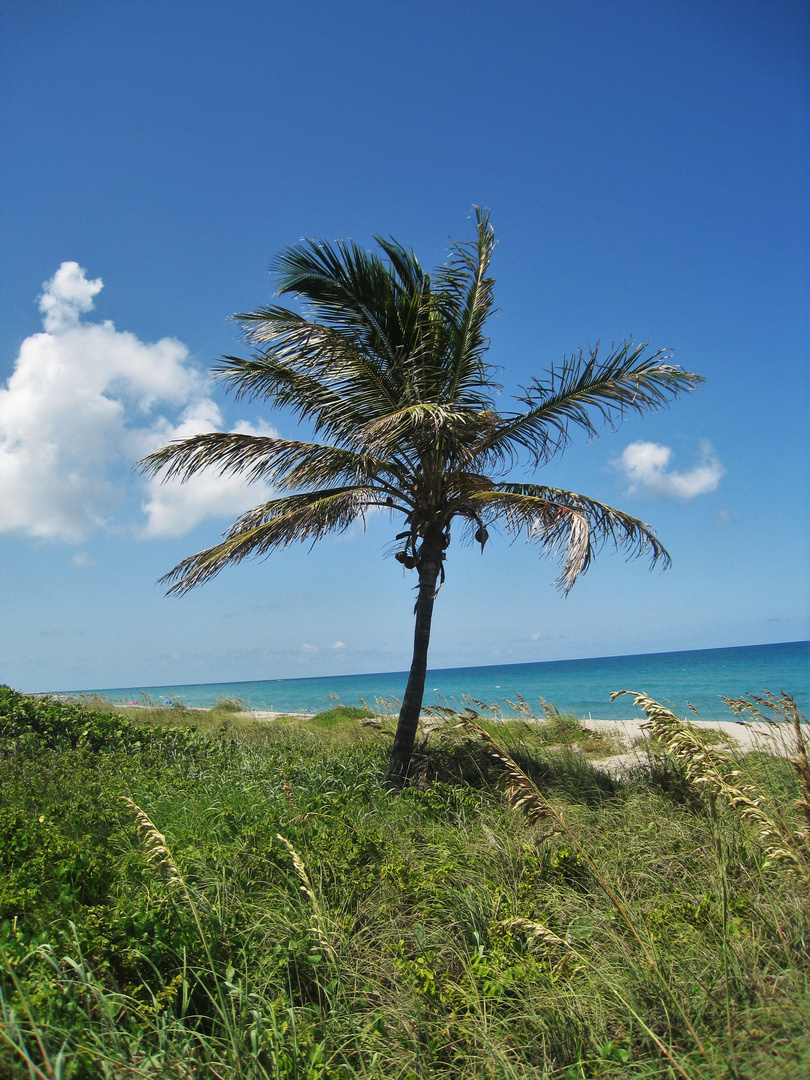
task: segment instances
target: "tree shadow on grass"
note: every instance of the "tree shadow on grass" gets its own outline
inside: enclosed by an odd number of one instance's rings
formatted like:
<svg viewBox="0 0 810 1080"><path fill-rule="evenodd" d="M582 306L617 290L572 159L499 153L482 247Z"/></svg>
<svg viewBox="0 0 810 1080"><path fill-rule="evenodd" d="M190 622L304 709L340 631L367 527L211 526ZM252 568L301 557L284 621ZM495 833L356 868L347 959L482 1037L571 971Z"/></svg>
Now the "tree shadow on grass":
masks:
<svg viewBox="0 0 810 1080"><path fill-rule="evenodd" d="M545 796L562 798L569 802L595 807L615 798L621 786L612 776L596 767L579 753L569 747L541 749L529 753L525 747L505 747L506 751ZM425 738L417 748L411 772L411 784L425 788L436 782L465 786L483 790L496 790L504 768L483 744L473 739L446 740Z"/></svg>

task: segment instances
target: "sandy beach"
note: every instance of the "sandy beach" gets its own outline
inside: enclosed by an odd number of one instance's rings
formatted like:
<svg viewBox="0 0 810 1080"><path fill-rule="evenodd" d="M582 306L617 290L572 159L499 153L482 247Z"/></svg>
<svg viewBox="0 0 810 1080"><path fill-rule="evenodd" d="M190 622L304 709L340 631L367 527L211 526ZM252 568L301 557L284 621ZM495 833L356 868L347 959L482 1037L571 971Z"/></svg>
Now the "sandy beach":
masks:
<svg viewBox="0 0 810 1080"><path fill-rule="evenodd" d="M697 731L708 729L720 732L729 740L730 748L734 749L734 742L744 751L760 750L776 754L792 753L792 732L787 725L770 724L763 722L729 721L693 721L692 724ZM637 719L624 721L598 720L589 719L582 721L583 728L615 734L619 729L629 750L637 740L644 738L647 733L644 729L647 720Z"/></svg>

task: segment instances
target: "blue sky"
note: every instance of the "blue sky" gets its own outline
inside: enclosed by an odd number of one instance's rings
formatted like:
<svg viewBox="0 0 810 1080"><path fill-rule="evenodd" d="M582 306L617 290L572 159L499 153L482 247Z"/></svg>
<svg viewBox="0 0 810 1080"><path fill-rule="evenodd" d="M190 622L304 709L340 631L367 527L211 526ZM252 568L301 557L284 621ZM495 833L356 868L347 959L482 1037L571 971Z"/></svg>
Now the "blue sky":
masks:
<svg viewBox="0 0 810 1080"><path fill-rule="evenodd" d="M382 551L399 525L380 516L343 536L232 569L183 599L166 599L154 582L184 556L214 542L233 517L263 493L210 479L186 490L153 488L130 470L136 457L175 435L214 428L296 433L290 417L226 398L206 377L210 362L239 347L230 315L270 299L269 259L299 237L351 238L369 246L378 232L411 244L428 268L444 260L448 237L470 237L472 204L488 205L499 241L493 268L500 312L491 325L491 357L509 393L577 348L632 337L674 350L675 362L706 377L706 385L664 411L570 448L540 479L605 500L653 524L674 558L664 575L605 552L565 600L551 587L556 567L527 546L496 536L485 554L453 545L434 618L431 664L441 667L762 643L808 638L808 120L809 14L802 3L689 0L539 3L410 2L50 2L4 5L0 27L0 238L0 680L28 691L242 680L404 669L412 643L412 580Z"/></svg>

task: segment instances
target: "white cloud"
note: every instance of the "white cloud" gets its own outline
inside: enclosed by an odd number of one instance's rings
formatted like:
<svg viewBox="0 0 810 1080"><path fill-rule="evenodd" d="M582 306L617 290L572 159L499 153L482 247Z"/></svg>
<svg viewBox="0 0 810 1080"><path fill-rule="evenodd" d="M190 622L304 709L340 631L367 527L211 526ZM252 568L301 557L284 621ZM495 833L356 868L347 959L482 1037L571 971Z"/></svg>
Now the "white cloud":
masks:
<svg viewBox="0 0 810 1080"><path fill-rule="evenodd" d="M235 517L248 508L268 499L271 493L270 487L262 483L249 484L237 477L223 477L210 470L197 474L183 483L175 477L162 483L158 477L147 481L148 498L141 506L148 519L142 535L148 537L181 536L209 517ZM202 399L189 406L183 413L178 424L172 428L164 422L155 426L136 455L141 456L169 442L196 434L222 429L222 417L218 406L209 399ZM276 434L272 428L241 423L235 429L241 433L267 436Z"/></svg>
<svg viewBox="0 0 810 1080"><path fill-rule="evenodd" d="M44 316L44 328L46 332L53 333L77 325L81 314L89 312L94 306L92 298L103 288L103 281L99 278L93 281L88 281L85 276L86 272L75 262L62 262L59 269L50 281L43 283L43 293L39 299L39 308Z"/></svg>
<svg viewBox="0 0 810 1080"><path fill-rule="evenodd" d="M331 645L331 649L336 650L341 650L346 648L346 644L339 640L337 640Z"/></svg>
<svg viewBox="0 0 810 1080"><path fill-rule="evenodd" d="M45 330L24 340L12 374L0 392L0 531L79 542L99 528L112 528L127 484L147 487L145 536L180 535L207 517L238 513L266 496L267 487L255 485L248 491L239 479L202 475L186 485L163 485L130 476L116 484L113 469L118 465L124 472L135 459L170 440L221 426L221 413L209 395L207 381L189 361L187 346L172 337L146 344L131 333L116 330L112 322L82 323L103 283L100 278L90 282L76 262L65 262L44 286L39 302ZM180 416L174 422L156 411L160 408Z"/></svg>
<svg viewBox="0 0 810 1080"><path fill-rule="evenodd" d="M301 647L301 651L307 654L313 654L319 652L319 647L306 643L302 643Z"/></svg>
<svg viewBox="0 0 810 1080"><path fill-rule="evenodd" d="M627 447L619 460L612 462L630 483L628 491L632 493L639 492L652 496L675 498L686 500L716 490L725 470L707 441L701 444L701 462L686 473L667 468L673 454L670 447L650 442L637 441Z"/></svg>

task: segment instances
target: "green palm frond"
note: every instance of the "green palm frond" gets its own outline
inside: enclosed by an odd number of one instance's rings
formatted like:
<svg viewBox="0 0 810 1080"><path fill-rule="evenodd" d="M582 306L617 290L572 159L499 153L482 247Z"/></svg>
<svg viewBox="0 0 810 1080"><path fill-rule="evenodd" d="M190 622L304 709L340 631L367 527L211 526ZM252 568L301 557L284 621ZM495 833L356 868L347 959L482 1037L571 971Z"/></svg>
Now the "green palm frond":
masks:
<svg viewBox="0 0 810 1080"><path fill-rule="evenodd" d="M488 212L476 206L476 240L466 244L453 244L449 263L436 275L441 291L441 303L453 330L451 361L451 380L446 389L451 399L470 390L479 398L482 381L497 391L498 386L492 382L484 357L490 341L484 334L484 326L492 310L494 294L494 280L487 273L496 243Z"/></svg>
<svg viewBox="0 0 810 1080"><path fill-rule="evenodd" d="M280 295L293 294L317 311L319 318L344 337L372 355L382 355L394 361L400 331L395 317L397 297L401 289L383 260L352 242L339 241L334 244L305 241L286 250L275 260L273 267Z"/></svg>
<svg viewBox="0 0 810 1080"><path fill-rule="evenodd" d="M364 445L376 453L393 453L406 448L417 451L435 447L437 440L444 439L445 458L452 458L452 442L462 445L465 435L472 429L478 430L480 425L480 414L442 403L428 402L417 402L400 408L382 417L375 419L356 432L352 441L356 446Z"/></svg>
<svg viewBox="0 0 810 1080"><path fill-rule="evenodd" d="M398 462L333 446L235 432L227 433L214 432L202 434L172 443L143 459L138 466L145 475L155 476L161 472L164 481L175 477L185 482L201 469L210 469L222 475L243 475L248 482L265 481L287 489L310 488L328 483L359 483L404 473L405 466Z"/></svg>
<svg viewBox="0 0 810 1080"><path fill-rule="evenodd" d="M551 369L545 381L534 379L524 395L517 399L527 406L524 412L505 417L502 428L478 447L478 453L504 453L504 444L518 446L529 452L535 466L548 461L569 444L571 426L577 427L592 439L598 432L597 421L614 427L629 413L641 414L666 406L673 397L692 390L705 380L668 362L670 352L663 350L647 355L647 344L636 345L631 341L613 349L606 359L599 361L599 346L594 347L586 361L581 351L577 356L565 359L561 367Z"/></svg>
<svg viewBox="0 0 810 1080"><path fill-rule="evenodd" d="M328 331L316 324L301 324L292 333L284 329L274 338L268 325L264 325L265 344L257 351L253 362L227 356L213 372L241 396L284 399L284 406L303 407L312 414L320 404L319 383L327 394L325 405L330 409L342 399L360 415L376 415L399 403L403 388L394 373L356 350L333 331Z"/></svg>
<svg viewBox="0 0 810 1080"><path fill-rule="evenodd" d="M370 487L345 487L288 496L257 506L236 520L220 543L187 558L159 580L168 587L168 594L181 595L213 578L226 566L240 562L245 558L268 555L275 549L296 542L315 542L328 533L344 531L368 509L375 506L386 506L385 493Z"/></svg>
<svg viewBox="0 0 810 1080"><path fill-rule="evenodd" d="M262 358L246 359L225 355L213 369L213 375L223 381L228 389L233 390L237 399L242 398L271 400L276 407L289 409L301 420L312 422L316 432L321 432L336 440L344 439L360 425L366 423L369 416L357 410L355 403L346 400L327 382L275 360L270 354Z"/></svg>

